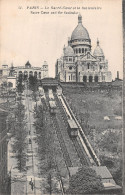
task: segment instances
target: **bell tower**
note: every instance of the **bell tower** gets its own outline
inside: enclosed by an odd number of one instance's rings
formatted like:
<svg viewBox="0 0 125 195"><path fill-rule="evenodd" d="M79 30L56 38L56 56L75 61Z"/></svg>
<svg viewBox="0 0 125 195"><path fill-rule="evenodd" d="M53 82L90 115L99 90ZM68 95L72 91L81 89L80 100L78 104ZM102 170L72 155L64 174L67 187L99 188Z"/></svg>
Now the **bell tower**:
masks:
<svg viewBox="0 0 125 195"><path fill-rule="evenodd" d="M46 77L48 77L48 64L45 60L42 66L43 72L43 78Z"/></svg>

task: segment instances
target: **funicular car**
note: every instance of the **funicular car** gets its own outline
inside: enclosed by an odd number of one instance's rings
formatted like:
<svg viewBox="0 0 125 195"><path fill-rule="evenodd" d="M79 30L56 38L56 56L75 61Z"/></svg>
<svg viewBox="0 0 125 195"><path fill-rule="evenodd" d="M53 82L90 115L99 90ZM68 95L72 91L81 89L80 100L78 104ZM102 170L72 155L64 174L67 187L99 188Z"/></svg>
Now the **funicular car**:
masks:
<svg viewBox="0 0 125 195"><path fill-rule="evenodd" d="M52 89L49 89L48 92L49 96L49 100L54 100L53 92Z"/></svg>
<svg viewBox="0 0 125 195"><path fill-rule="evenodd" d="M61 96L62 94L62 88L59 86L58 85L56 92L58 96Z"/></svg>
<svg viewBox="0 0 125 195"><path fill-rule="evenodd" d="M49 101L49 106L51 115L52 114L56 114L56 106L55 101Z"/></svg>
<svg viewBox="0 0 125 195"><path fill-rule="evenodd" d="M39 92L39 95L42 96L44 95L44 89L41 87L38 88Z"/></svg>
<svg viewBox="0 0 125 195"><path fill-rule="evenodd" d="M50 100L54 100L54 98L53 94L49 94L49 98Z"/></svg>
<svg viewBox="0 0 125 195"><path fill-rule="evenodd" d="M73 119L69 119L68 122L68 130L70 137L77 137L78 133L78 127L74 120Z"/></svg>

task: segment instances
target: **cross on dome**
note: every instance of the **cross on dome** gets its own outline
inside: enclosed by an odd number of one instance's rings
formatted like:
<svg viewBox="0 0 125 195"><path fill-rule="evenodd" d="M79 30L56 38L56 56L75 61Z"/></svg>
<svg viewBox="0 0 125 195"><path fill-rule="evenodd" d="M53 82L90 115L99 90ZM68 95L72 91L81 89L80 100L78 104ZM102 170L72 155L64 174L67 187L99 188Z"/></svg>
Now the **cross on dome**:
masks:
<svg viewBox="0 0 125 195"><path fill-rule="evenodd" d="M81 23L82 25L82 17L80 13L79 12L78 19L78 23L80 24Z"/></svg>
<svg viewBox="0 0 125 195"><path fill-rule="evenodd" d="M97 46L99 46L99 41L97 37Z"/></svg>

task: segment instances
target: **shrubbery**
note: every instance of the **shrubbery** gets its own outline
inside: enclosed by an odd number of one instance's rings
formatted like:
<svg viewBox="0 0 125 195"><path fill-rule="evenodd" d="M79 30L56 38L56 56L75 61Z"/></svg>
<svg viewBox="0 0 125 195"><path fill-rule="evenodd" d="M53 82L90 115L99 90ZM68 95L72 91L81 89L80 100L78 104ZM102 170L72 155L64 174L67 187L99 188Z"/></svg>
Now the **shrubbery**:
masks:
<svg viewBox="0 0 125 195"><path fill-rule="evenodd" d="M95 171L92 168L88 167L83 167L78 170L78 171L75 175L71 176L69 183L69 190L68 188L67 193L74 194L93 193L96 192L101 191L105 188L104 187L99 176L97 176Z"/></svg>
<svg viewBox="0 0 125 195"><path fill-rule="evenodd" d="M119 134L115 132L114 132L109 131L105 133L99 143L98 146L105 149L110 152L114 153L119 152L121 152L121 147L118 147L119 142L121 139L121 135L119 131Z"/></svg>

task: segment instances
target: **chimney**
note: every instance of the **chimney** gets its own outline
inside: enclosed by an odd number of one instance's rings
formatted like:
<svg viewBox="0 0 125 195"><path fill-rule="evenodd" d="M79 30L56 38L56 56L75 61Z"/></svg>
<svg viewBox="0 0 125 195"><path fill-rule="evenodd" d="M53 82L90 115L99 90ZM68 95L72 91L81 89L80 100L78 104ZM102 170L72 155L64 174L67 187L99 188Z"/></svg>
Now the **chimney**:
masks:
<svg viewBox="0 0 125 195"><path fill-rule="evenodd" d="M117 71L117 79L119 79L119 71Z"/></svg>

